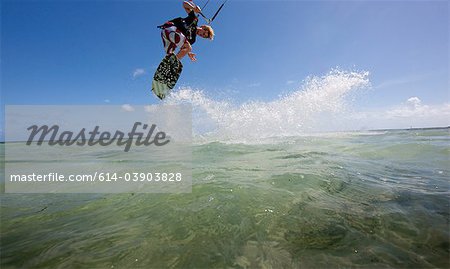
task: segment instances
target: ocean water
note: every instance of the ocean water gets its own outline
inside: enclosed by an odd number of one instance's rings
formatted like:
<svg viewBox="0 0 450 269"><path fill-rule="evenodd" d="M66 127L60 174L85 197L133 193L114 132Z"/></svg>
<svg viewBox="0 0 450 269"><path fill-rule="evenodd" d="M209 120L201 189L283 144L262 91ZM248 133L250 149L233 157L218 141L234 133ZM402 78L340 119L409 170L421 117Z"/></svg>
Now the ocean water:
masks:
<svg viewBox="0 0 450 269"><path fill-rule="evenodd" d="M193 189L189 194L1 194L1 268L325 268L331 267L404 268L449 268L449 170L450 138L448 129L436 130L387 131L364 133L340 133L279 138L253 145L215 142L193 145ZM121 156L110 156L112 161Z"/></svg>
<svg viewBox="0 0 450 269"><path fill-rule="evenodd" d="M178 194L1 194L1 268L449 268L450 166L450 128L435 129L335 132L323 132L343 113L347 113L349 96L369 84L366 73L335 72L320 78L311 78L301 90L271 102L252 102L235 106L231 102L208 99L202 92L189 89L178 90L166 103L191 102L195 108L193 121L195 140L192 146L192 193ZM86 152L114 165L127 158L125 153L99 155L95 152ZM175 169L177 164L166 164Z"/></svg>

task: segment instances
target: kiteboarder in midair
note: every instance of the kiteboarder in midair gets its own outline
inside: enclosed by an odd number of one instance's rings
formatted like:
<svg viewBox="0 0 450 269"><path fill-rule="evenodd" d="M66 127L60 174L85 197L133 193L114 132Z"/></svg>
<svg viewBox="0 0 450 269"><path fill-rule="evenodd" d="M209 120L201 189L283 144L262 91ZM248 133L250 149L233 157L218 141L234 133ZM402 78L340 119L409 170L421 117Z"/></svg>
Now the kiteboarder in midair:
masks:
<svg viewBox="0 0 450 269"><path fill-rule="evenodd" d="M197 35L208 39L213 40L214 36L214 32L211 26L205 25L197 26L198 22L198 16L195 14L202 14L200 8L191 0L183 1L183 7L188 14L188 16L184 18L179 17L171 20L158 27L161 28L161 36L166 54L175 53L176 48L180 48L176 56L180 60L187 54L192 61L196 61L196 54L192 52L192 45L195 43Z"/></svg>

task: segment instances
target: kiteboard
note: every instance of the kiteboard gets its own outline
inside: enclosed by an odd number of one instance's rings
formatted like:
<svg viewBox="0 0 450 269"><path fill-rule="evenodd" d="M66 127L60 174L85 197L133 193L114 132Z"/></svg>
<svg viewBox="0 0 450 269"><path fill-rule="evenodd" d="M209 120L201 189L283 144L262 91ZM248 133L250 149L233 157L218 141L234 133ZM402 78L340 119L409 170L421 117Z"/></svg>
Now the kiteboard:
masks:
<svg viewBox="0 0 450 269"><path fill-rule="evenodd" d="M152 91L158 98L162 100L166 97L170 90L174 88L179 78L182 71L183 65L178 59L175 54L171 53L166 55L159 65L154 75L152 83Z"/></svg>

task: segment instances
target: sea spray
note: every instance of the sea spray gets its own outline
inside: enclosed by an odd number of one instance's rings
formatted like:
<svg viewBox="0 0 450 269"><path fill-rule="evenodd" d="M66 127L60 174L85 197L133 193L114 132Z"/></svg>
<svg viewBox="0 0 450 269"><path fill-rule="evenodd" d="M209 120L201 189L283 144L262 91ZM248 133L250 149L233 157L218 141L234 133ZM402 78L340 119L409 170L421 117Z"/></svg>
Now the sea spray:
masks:
<svg viewBox="0 0 450 269"><path fill-rule="evenodd" d="M298 89L275 100L267 102L249 101L239 105L235 105L227 101L218 101L208 97L204 92L186 87L172 93L166 102L172 104L187 102L192 103L194 110L193 125L195 135L206 135L210 138L214 139L237 142L262 139L272 137L294 136L310 132L333 130L332 124L337 115L347 110L348 106L347 100L350 94L356 90L366 88L370 85L367 72L356 72L334 69L324 76L312 76L305 79L302 86Z"/></svg>

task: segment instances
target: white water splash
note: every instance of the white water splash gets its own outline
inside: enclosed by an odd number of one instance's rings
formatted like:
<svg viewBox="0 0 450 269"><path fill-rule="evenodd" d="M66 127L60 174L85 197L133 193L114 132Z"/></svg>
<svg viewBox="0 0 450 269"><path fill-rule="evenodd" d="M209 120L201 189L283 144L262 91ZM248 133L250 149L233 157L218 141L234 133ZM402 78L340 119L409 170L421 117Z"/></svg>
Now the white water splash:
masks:
<svg viewBox="0 0 450 269"><path fill-rule="evenodd" d="M264 138L300 135L309 132L315 132L333 130L332 123L337 114L341 113L347 109L347 104L346 100L350 93L358 89L369 87L368 72L352 72L337 70L333 70L321 77L312 76L306 79L301 88L291 93L269 102L261 102L251 101L237 106L225 101L217 101L206 96L202 91L185 88L173 92L167 99L166 103L173 104L188 102L193 105L194 112L193 123L195 135L205 135L220 140L245 141Z"/></svg>

